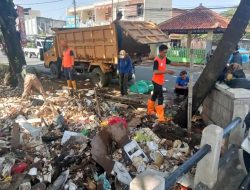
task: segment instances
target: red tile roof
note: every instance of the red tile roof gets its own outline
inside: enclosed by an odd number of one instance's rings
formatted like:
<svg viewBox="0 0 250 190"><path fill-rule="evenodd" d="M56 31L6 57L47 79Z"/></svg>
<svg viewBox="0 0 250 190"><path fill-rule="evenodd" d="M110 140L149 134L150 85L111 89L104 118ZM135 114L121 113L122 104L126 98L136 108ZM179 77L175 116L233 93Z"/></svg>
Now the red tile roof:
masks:
<svg viewBox="0 0 250 190"><path fill-rule="evenodd" d="M201 6L198 7L189 11L164 22L159 24L160 29L165 32L174 33L182 33L184 34L191 30L193 34L194 33L204 33L212 29L216 32L223 32L227 27L229 23L229 21L225 18L221 16L217 13L201 5Z"/></svg>
<svg viewBox="0 0 250 190"><path fill-rule="evenodd" d="M188 10L175 8L172 8L172 17L175 17L188 12Z"/></svg>

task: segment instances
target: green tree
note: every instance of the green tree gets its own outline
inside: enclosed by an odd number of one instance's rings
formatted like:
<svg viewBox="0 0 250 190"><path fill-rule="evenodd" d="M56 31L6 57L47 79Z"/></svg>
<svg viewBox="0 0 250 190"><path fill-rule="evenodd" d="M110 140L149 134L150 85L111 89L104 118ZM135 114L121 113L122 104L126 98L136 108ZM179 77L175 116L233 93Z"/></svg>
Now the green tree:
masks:
<svg viewBox="0 0 250 190"><path fill-rule="evenodd" d="M233 8L222 12L221 15L222 16L228 19L229 20L231 20L233 16L236 11L236 8ZM250 38L250 21L246 29L246 33L244 35L245 38Z"/></svg>

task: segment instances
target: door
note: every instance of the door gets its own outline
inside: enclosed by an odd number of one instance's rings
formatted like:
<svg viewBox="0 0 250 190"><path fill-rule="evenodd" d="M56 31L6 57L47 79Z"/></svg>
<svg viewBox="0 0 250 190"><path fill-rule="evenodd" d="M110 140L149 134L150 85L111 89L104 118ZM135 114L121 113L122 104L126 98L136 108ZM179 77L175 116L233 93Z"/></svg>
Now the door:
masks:
<svg viewBox="0 0 250 190"><path fill-rule="evenodd" d="M55 43L54 43L56 39L54 38L56 37L47 37L44 42L43 53L44 63L45 67L49 67L51 62L56 62L57 60L57 55Z"/></svg>

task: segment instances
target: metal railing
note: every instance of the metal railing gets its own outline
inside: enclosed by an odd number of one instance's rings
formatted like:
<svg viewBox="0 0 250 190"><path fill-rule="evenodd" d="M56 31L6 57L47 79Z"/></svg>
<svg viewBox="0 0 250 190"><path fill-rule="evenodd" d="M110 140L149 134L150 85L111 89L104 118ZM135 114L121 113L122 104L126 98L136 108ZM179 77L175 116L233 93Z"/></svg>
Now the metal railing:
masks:
<svg viewBox="0 0 250 190"><path fill-rule="evenodd" d="M191 157L180 166L172 173L165 179L165 190L167 190L171 188L177 181L179 178L185 174L190 170L211 151L211 146L207 144L206 144L202 147ZM223 138L228 137L228 136L231 132L233 130L242 122L242 119L239 117L237 117L224 128L223 133Z"/></svg>

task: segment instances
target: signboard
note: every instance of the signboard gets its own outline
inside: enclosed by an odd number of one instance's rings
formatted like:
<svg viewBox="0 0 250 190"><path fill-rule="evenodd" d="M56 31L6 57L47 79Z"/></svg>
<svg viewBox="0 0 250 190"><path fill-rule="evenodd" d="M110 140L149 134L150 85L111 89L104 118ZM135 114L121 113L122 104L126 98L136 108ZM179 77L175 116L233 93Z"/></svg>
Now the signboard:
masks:
<svg viewBox="0 0 250 190"><path fill-rule="evenodd" d="M75 28L75 16L67 16L66 19L66 28ZM76 27L79 27L80 25L80 21L79 23L80 19L77 15L76 17Z"/></svg>
<svg viewBox="0 0 250 190"><path fill-rule="evenodd" d="M24 11L24 8L20 6L17 6L16 13L17 11L18 17L16 20L17 31L19 32L20 36L20 40L22 45L25 45L27 42L26 34L25 29Z"/></svg>

